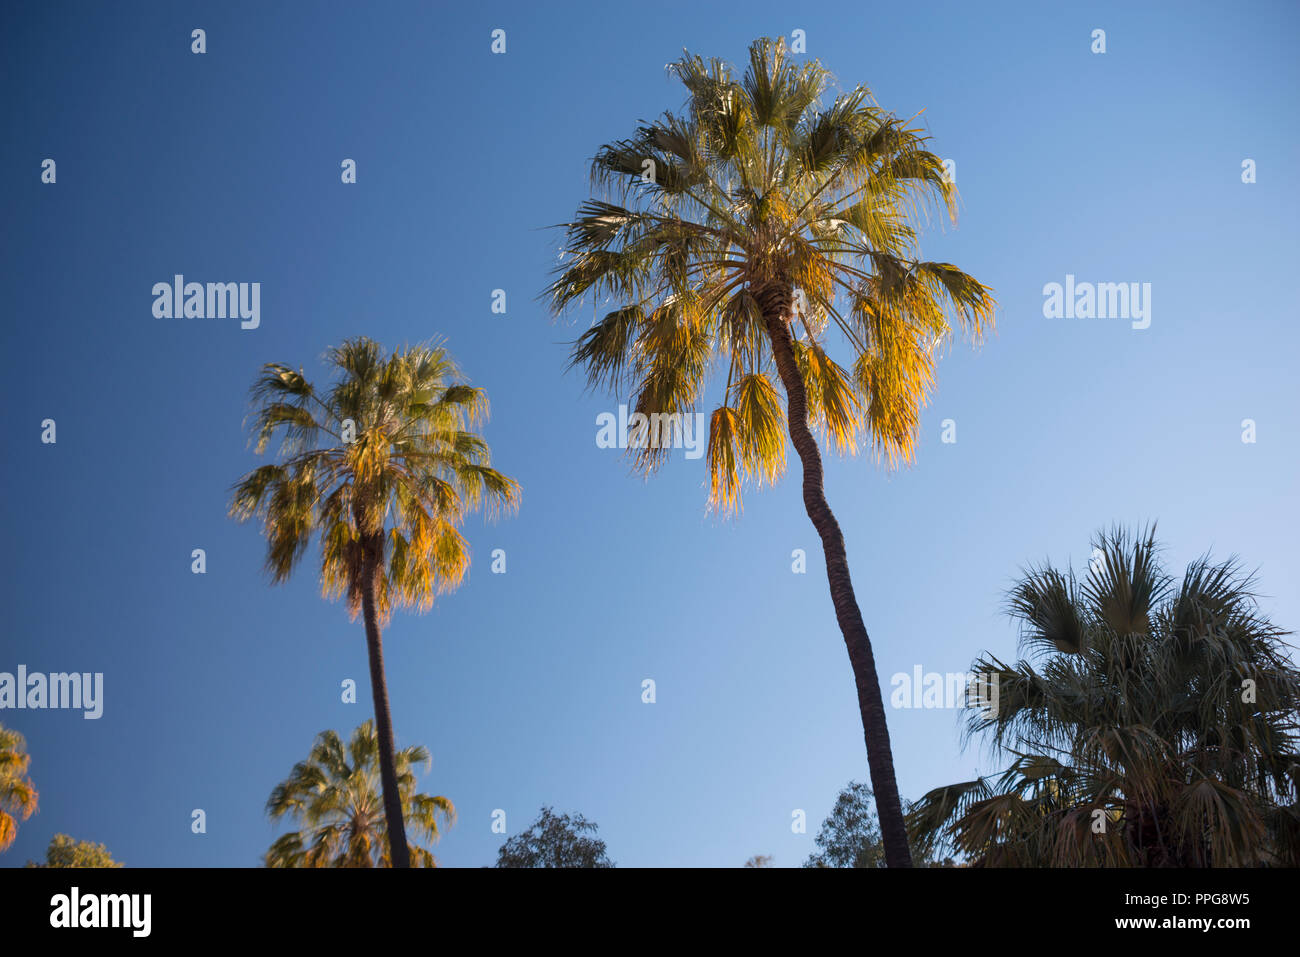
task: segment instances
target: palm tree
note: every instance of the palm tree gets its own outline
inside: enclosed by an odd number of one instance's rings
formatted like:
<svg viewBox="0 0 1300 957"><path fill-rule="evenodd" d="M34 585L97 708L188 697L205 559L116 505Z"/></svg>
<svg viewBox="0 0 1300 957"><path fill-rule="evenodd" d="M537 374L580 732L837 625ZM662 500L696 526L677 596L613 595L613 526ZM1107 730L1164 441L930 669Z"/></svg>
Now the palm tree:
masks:
<svg viewBox="0 0 1300 957"><path fill-rule="evenodd" d="M996 750L1012 759L1003 774L933 789L909 813L910 826L931 847L944 842L982 866L1209 866L1300 865L1300 673L1286 655L1282 632L1261 615L1249 577L1234 559L1215 564L1207 556L1190 563L1179 580L1163 571L1153 529L1137 534L1115 530L1100 536L1085 578L1047 566L1029 570L1009 595L1009 613L1020 622L1022 647L1031 657L1011 666L986 653L971 668L996 682L969 719L968 733L988 733Z"/></svg>
<svg viewBox="0 0 1300 957"><path fill-rule="evenodd" d="M712 507L734 512L745 480L775 481L785 469L785 429L802 463L804 506L822 542L831 597L852 666L889 866L909 866L910 859L873 652L853 590L843 536L824 495L822 462L814 428L842 453L867 442L891 464L913 459L920 410L932 386L938 347L950 337L952 319L976 340L994 321L990 290L950 264L920 260L915 226L921 214L940 203L955 216L955 190L921 132L875 105L862 85L823 103L833 78L818 62L792 63L782 41L762 39L750 46L748 71L739 79L731 65L686 54L670 68L689 94L684 111L642 126L631 138L602 146L592 164L593 187L606 195L586 201L566 228L558 275L547 291L556 314L588 297L615 307L575 342L572 358L593 385L632 393L636 411L662 424L703 400L705 383L719 363L727 371L721 402L711 415L708 448ZM669 443L643 429L634 458L647 473L663 464ZM825 342L832 327L842 333L852 358L848 368L831 359ZM784 426L774 372L786 396Z"/></svg>
<svg viewBox="0 0 1300 957"><path fill-rule="evenodd" d="M38 793L28 774L30 760L24 737L16 731L0 726L0 852L7 850L16 840L19 821L28 819L38 809Z"/></svg>
<svg viewBox="0 0 1300 957"><path fill-rule="evenodd" d="M327 357L341 375L327 392L319 394L302 372L278 363L267 364L252 390L256 451L261 454L274 434L283 431L282 462L255 468L235 486L230 513L240 520L260 516L268 543L266 567L275 583L286 581L316 533L320 538L322 591L329 599L345 596L351 618L363 614L379 747L379 764L394 867L409 867L394 755L394 737L384 669L381 630L396 605L428 610L436 595L457 587L470 567L469 547L458 528L466 513L485 505L491 514L518 506L519 484L490 467L489 448L472 427L487 418L486 393L466 383L448 353L440 345L401 348L386 358L377 342L359 337L330 350Z"/></svg>
<svg viewBox="0 0 1300 957"><path fill-rule="evenodd" d="M392 867L390 834L385 811L386 795L381 798L377 770L381 749L373 721L368 720L354 731L346 748L337 733L330 729L318 735L307 761L296 764L289 778L275 788L266 807L273 820L289 815L303 824L305 829L287 833L275 841L264 858L267 867ZM418 745L399 750L393 757L404 820L419 839L434 843L440 835L439 821L454 822L454 805L445 797L416 793L416 767L432 763L427 749ZM417 843L407 844L408 856L420 867L436 867L435 855Z"/></svg>

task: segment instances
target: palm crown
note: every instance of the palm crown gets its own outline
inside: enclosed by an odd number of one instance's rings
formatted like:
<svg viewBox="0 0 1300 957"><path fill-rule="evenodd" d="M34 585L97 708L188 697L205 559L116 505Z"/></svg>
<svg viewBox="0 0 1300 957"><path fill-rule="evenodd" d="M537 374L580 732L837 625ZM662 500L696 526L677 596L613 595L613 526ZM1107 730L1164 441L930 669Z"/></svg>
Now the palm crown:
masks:
<svg viewBox="0 0 1300 957"><path fill-rule="evenodd" d="M1285 654L1281 631L1260 615L1249 581L1235 562L1194 561L1179 581L1162 570L1152 532L1133 536L1119 531L1104 535L1085 579L1047 567L1031 571L1010 595L1010 612L1023 624L1022 640L1032 659L1010 666L986 654L971 669L997 678L995 705L971 714L969 732L987 732L996 749L1014 758L1003 775L934 789L915 806L909 823L932 844L944 840L983 864L1019 866L1240 866L1300 862L1300 737L1297 733L1300 675Z"/></svg>
<svg viewBox="0 0 1300 957"><path fill-rule="evenodd" d="M37 809L39 795L28 774L30 759L24 737L16 731L0 726L0 852L8 849L16 839L19 820L27 820Z"/></svg>
<svg viewBox="0 0 1300 957"><path fill-rule="evenodd" d="M266 808L274 820L287 815L301 822L303 829L284 834L273 843L264 860L271 867L390 867L391 861L378 769L379 745L373 722L368 720L354 731L346 747L335 730L320 733L307 761L296 764L289 778L274 789ZM455 809L447 798L416 793L416 769L432 763L426 748L417 745L395 752L396 773L406 828L415 838L432 843L440 836L439 821L453 822ZM412 840L408 845L414 866L436 867L435 855Z"/></svg>
<svg viewBox="0 0 1300 957"><path fill-rule="evenodd" d="M518 505L518 483L490 467L487 443L470 429L487 416L486 394L464 382L453 361L441 347L413 346L384 357L377 342L359 337L329 351L328 358L342 374L328 392L320 394L301 372L279 363L267 364L254 387L256 451L262 453L273 435L283 431L282 463L265 465L249 473L236 487L230 512L241 521L259 514L265 522L268 569L276 583L287 578L317 531L322 545L322 587L328 597L345 596L354 617L361 606L363 571L368 555L376 559L375 588L378 614L386 621L394 604L428 609L435 596L458 585L470 564L467 544L458 527L466 512L485 505L490 511Z"/></svg>
<svg viewBox="0 0 1300 957"><path fill-rule="evenodd" d="M726 62L686 55L669 69L689 91L685 110L642 127L631 138L603 146L593 160L592 181L607 197L586 201L566 228L559 272L548 292L558 312L588 296L617 306L577 340L572 357L594 384L632 392L636 410L646 415L684 412L702 400L709 373L721 367L727 374L721 404L710 416L709 459L712 503L726 510L738 506L744 478L775 480L785 469L785 440L767 316L787 317L795 360L807 388L807 414L840 451L856 449L864 437L891 462L913 455L919 412L931 389L937 348L950 334L954 318L975 339L992 323L994 302L987 287L950 264L920 260L915 227L918 215L938 205L955 214L955 190L921 132L875 105L862 85L823 103L833 78L817 62L792 63L782 42L764 39L750 46L748 71L738 79ZM830 358L825 341L831 326L841 331L853 355L847 367ZM667 449L651 440L636 452L638 464L648 471L661 464Z"/></svg>

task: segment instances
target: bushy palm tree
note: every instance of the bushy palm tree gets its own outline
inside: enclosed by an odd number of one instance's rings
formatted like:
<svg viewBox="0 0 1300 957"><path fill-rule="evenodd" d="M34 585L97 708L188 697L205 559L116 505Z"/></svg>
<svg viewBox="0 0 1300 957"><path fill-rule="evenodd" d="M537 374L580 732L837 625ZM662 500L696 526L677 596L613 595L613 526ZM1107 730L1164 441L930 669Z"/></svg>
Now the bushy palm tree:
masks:
<svg viewBox="0 0 1300 957"><path fill-rule="evenodd" d="M1030 656L1013 667L986 653L972 670L995 681L969 719L969 733L988 733L995 749L1011 759L1003 774L939 788L926 795L908 817L915 833L929 844L945 843L984 866L1236 866L1300 864L1300 711L1300 678L1280 639L1286 634L1261 615L1249 577L1235 560L1213 563L1206 557L1190 563L1179 580L1164 572L1152 530L1136 534L1116 530L1099 537L1089 571L1082 579L1049 566L1029 570L1010 595L1009 611L1022 626L1022 647Z"/></svg>
<svg viewBox="0 0 1300 957"><path fill-rule="evenodd" d="M268 867L392 867L391 843L378 774L380 746L373 722L368 720L354 731L346 747L333 729L319 734L307 761L296 764L289 778L274 789L266 807L273 820L288 816L302 823L302 829L288 833L275 840L264 859ZM432 763L425 747L416 745L400 750L394 756L394 765L405 824L416 840L434 843L440 835L439 822L452 823L456 814L450 800L416 792L416 768ZM413 840L407 845L408 857L421 867L437 866L433 853Z"/></svg>
<svg viewBox="0 0 1300 957"><path fill-rule="evenodd" d="M632 137L601 147L592 164L593 186L604 194L584 203L566 229L558 275L548 291L556 313L589 298L614 307L575 343L572 361L586 370L591 384L631 393L636 412L649 417L685 413L705 400L705 386L716 369L726 382L710 421L708 456L712 505L725 513L737 509L746 480L775 481L784 471L786 429L802 464L804 506L822 541L832 600L853 668L889 865L906 866L910 860L873 652L853 590L843 537L824 495L822 459L813 429L843 453L867 443L892 463L913 458L920 413L933 383L937 352L955 322L976 339L992 324L994 303L988 288L950 264L920 259L916 228L920 215L938 206L955 214L955 190L920 130L877 106L863 85L825 101L833 78L818 62L795 63L781 41L763 39L750 46L748 70L741 76L726 62L686 55L669 68L688 90L685 111L642 126ZM635 461L648 472L662 464L669 448L660 431L642 429ZM847 366L830 357L827 338L838 330L848 350Z"/></svg>
<svg viewBox="0 0 1300 957"><path fill-rule="evenodd" d="M267 567L275 583L286 581L316 534L321 542L321 585L326 598L345 597L350 615L363 614L379 747L379 763L394 866L409 867L399 799L391 714L384 672L381 628L396 607L430 608L436 595L458 586L468 570L471 554L458 528L466 514L482 506L493 512L518 505L518 483L492 468L487 443L471 429L487 417L486 393L466 383L448 353L438 345L402 348L385 357L378 343L359 337L329 351L328 358L340 375L327 392L318 392L301 371L279 363L267 364L253 388L255 449L260 455L274 435L283 434L282 461L252 470L235 488L230 512L240 520L261 517L267 541Z"/></svg>
<svg viewBox="0 0 1300 957"><path fill-rule="evenodd" d="M16 731L0 726L0 852L7 850L16 840L19 820L28 820L37 809L39 795L28 774L30 760L24 737Z"/></svg>

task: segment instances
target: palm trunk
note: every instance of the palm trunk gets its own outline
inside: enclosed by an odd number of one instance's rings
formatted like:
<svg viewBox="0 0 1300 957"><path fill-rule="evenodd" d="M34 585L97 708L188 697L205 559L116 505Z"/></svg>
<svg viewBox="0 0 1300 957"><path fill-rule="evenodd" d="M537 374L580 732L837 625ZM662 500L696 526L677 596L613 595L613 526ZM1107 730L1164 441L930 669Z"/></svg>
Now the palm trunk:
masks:
<svg viewBox="0 0 1300 957"><path fill-rule="evenodd" d="M854 673L868 759L871 786L874 793L888 867L912 867L912 862L894 769L884 707L871 645L853 590L842 533L824 495L822 462L818 446L808 424L807 401L802 376L796 363L788 321L792 311L792 291L789 285L772 283L754 291L765 320L779 374L787 394L789 435L802 463L804 506L822 541L828 580L838 624L843 636Z"/></svg>
<svg viewBox="0 0 1300 957"><path fill-rule="evenodd" d="M385 676L381 633L379 628L375 597L375 580L379 561L372 551L363 569L362 602L377 733L382 790L392 866L396 868L410 868L410 858L402 813L400 793L395 768L395 747L389 700Z"/></svg>

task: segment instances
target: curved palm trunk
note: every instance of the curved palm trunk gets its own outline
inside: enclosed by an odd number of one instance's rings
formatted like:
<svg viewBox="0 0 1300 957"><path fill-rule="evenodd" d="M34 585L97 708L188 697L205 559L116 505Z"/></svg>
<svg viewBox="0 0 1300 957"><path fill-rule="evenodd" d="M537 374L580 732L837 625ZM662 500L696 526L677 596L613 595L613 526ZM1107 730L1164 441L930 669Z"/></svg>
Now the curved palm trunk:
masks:
<svg viewBox="0 0 1300 957"><path fill-rule="evenodd" d="M853 591L842 533L824 495L822 458L809 426L805 387L795 359L787 318L792 312L792 290L788 285L770 284L754 291L769 333L776 365L787 395L789 434L803 466L803 497L806 511L821 538L832 600L854 673L870 773L888 867L912 867L912 862L896 780L882 696L870 641Z"/></svg>
<svg viewBox="0 0 1300 957"><path fill-rule="evenodd" d="M394 868L410 868L410 858L402 813L400 795L395 768L395 746L383 659L382 638L378 623L374 585L377 568L377 560L373 552L366 560L363 572L362 607L367 640L368 655L378 743L381 780L386 821L390 847L390 859Z"/></svg>

